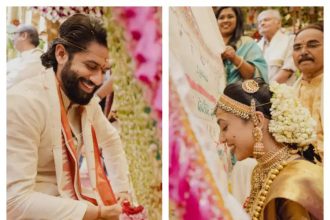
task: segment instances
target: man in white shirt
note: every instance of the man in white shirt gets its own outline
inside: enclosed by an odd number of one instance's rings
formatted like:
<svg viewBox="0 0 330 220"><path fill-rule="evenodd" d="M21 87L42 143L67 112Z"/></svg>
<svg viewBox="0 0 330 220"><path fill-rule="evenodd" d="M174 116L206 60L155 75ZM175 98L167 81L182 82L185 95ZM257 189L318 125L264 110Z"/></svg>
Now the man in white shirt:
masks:
<svg viewBox="0 0 330 220"><path fill-rule="evenodd" d="M43 51L37 47L39 44L39 38L38 33L35 27L31 25L22 25L18 27L17 31L12 34L14 34L13 39L13 43L15 48L19 53L18 57L9 61L7 64L7 90L11 87L21 81L32 77L38 74L46 68L42 67L40 56L42 55Z"/></svg>
<svg viewBox="0 0 330 220"><path fill-rule="evenodd" d="M268 64L268 76L270 81L274 80L280 83L287 83L288 85L292 85L296 79L294 72L296 71L292 56L292 50L293 40L294 36L286 34L281 28L281 17L278 11L270 9L261 12L258 16L258 28L260 33L263 37L258 43L261 49Z"/></svg>

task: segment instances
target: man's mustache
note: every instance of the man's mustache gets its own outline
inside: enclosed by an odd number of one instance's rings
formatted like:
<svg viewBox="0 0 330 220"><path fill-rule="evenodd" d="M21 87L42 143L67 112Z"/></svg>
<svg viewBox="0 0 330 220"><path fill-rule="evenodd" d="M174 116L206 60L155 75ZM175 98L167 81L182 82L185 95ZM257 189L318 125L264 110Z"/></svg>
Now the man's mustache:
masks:
<svg viewBox="0 0 330 220"><path fill-rule="evenodd" d="M314 62L314 59L311 57L307 55L303 56L299 59L298 64L299 62L299 64L304 61L310 61Z"/></svg>

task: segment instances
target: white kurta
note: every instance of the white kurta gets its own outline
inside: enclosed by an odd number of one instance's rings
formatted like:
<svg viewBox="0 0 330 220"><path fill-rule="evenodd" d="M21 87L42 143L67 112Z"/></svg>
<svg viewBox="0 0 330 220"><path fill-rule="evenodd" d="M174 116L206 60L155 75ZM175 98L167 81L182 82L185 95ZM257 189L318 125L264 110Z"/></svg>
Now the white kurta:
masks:
<svg viewBox="0 0 330 220"><path fill-rule="evenodd" d="M294 35L285 34L282 30L278 30L273 37L269 43L263 38L257 43L263 52L264 57L268 65L268 73L269 81L272 81L280 69L284 69L289 70L295 72L297 68L295 67L292 55L293 47ZM291 74L293 75L288 79L287 84L292 85L296 79L295 74Z"/></svg>
<svg viewBox="0 0 330 220"><path fill-rule="evenodd" d="M17 83L41 73L41 72L46 68L42 65L40 57L43 53L42 49L37 48L35 48L30 50L22 52L19 56L7 62L7 89L8 89Z"/></svg>
<svg viewBox="0 0 330 220"><path fill-rule="evenodd" d="M317 123L316 126L317 142L315 143L323 157L324 149L324 125L323 102L323 83L324 85L323 78L323 73L309 81L303 80L301 75L298 79L294 85L295 92L301 103L309 110L311 115Z"/></svg>
<svg viewBox="0 0 330 220"><path fill-rule="evenodd" d="M62 146L60 108L56 85L55 73L50 69L35 77L26 80L8 90L7 101L7 218L9 219L82 219L86 211L87 205L85 201L78 201L63 197L63 192L61 188L63 167L62 160ZM92 99L86 108L83 119L82 131L90 131L91 123L95 129L99 145L102 151L114 192L129 191L128 172L128 166L118 133L114 127L108 122L96 100ZM85 145L89 146L92 139L89 132L82 132ZM89 174L95 177L95 172Z"/></svg>

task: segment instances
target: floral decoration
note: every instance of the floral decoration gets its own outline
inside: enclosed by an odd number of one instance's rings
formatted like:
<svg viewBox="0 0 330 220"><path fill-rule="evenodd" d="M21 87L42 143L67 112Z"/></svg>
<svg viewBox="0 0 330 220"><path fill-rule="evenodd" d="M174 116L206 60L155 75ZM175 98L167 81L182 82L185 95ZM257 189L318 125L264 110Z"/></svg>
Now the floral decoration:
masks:
<svg viewBox="0 0 330 220"><path fill-rule="evenodd" d="M102 17L104 13L103 7L73 7L53 6L54 7L50 6L46 7L32 7L34 10L38 11L41 15L55 23L56 21L60 21L72 15L77 13L88 14L93 15L97 17Z"/></svg>
<svg viewBox="0 0 330 220"><path fill-rule="evenodd" d="M115 97L113 106L116 110L120 129L120 133L126 155L128 160L131 180L134 191L134 202L144 206L148 215L148 219L161 219L162 190L161 153L161 137L157 129L157 123L151 114L154 110L143 97L144 91L139 81L135 76L136 64L132 55L132 48L126 33L126 26L121 19L124 12L128 8L111 8L106 12L108 20L106 20L108 31L108 41L112 63L112 76L114 80L114 87ZM138 9L134 12L138 13ZM141 8L142 12L145 9Z"/></svg>
<svg viewBox="0 0 330 220"><path fill-rule="evenodd" d="M152 116L156 120L158 128L161 128L162 120L162 62L162 48L161 19L161 7L124 7L119 9L120 13L118 17L125 28L125 36L127 39L129 52L133 59L135 66L134 76L139 80L142 87L144 97L151 109Z"/></svg>
<svg viewBox="0 0 330 220"><path fill-rule="evenodd" d="M216 219L220 220L224 219L228 220L231 219L231 215L225 207L224 204L223 199L216 185L212 175L206 164L207 164L199 146L196 138L190 126L189 120L186 113L181 105L180 99L173 85L170 82L170 92L171 96L170 101L170 116L169 120L170 130L169 129L170 145L169 171L170 177L169 189L170 203L170 219Z"/></svg>
<svg viewBox="0 0 330 220"><path fill-rule="evenodd" d="M316 123L314 119L311 116L307 108L303 107L296 96L293 87L290 87L284 84L279 84L274 82L270 84L270 89L273 93L271 100L272 104L271 109L272 120L271 118L269 125L269 130L277 141L283 143L293 144L297 144L302 147L314 142L316 139L316 133L315 129Z"/></svg>

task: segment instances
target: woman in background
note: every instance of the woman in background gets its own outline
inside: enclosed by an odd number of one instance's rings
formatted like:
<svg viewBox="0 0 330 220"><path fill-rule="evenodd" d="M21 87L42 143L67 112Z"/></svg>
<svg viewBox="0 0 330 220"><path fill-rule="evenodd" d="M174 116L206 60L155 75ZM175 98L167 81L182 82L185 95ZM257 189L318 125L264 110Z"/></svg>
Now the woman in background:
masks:
<svg viewBox="0 0 330 220"><path fill-rule="evenodd" d="M253 39L247 36L243 36L244 32L243 23L243 15L241 9L238 7L220 7L216 13L216 17L218 21L218 24L221 34L226 45L225 51L221 54L224 64L227 76L227 84L235 82L241 79L250 79L256 77L262 77L267 83L268 81L267 65L262 53L262 52L256 43Z"/></svg>

